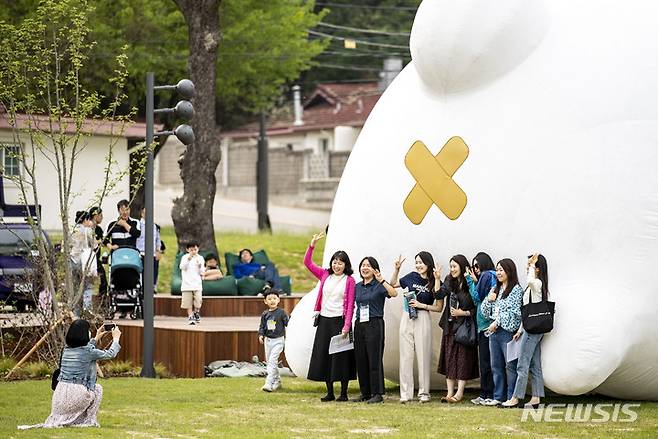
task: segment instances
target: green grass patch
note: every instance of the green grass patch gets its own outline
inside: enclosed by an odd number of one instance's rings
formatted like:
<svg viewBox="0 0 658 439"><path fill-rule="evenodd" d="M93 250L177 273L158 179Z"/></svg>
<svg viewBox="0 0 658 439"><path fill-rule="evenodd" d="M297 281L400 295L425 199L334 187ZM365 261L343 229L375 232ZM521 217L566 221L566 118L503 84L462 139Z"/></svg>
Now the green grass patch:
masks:
<svg viewBox="0 0 658 439"><path fill-rule="evenodd" d="M386 402L382 405L369 405L353 403L321 403L318 398L323 395L324 385L301 379L284 379L282 390L269 394L262 391L263 378L154 380L135 378L112 378L99 380L105 391L99 415L100 429L73 429L17 431L16 425L42 423L50 412L51 393L49 381L0 382L0 437L30 438L53 437L83 437L114 438L137 437L191 437L204 438L227 437L256 438L323 437L427 437L478 438L518 437L531 438L576 438L605 437L650 438L658 431L658 402L641 402L636 422L583 422L579 423L537 422L521 422L521 410L513 409L505 410L475 406L468 402L452 405L438 403L438 393L429 404L399 404L397 387L388 382ZM576 403L615 403L620 401L590 397L566 398L549 398L547 402ZM355 397L359 390L353 382L349 395Z"/></svg>
<svg viewBox="0 0 658 439"><path fill-rule="evenodd" d="M253 251L265 249L269 257L275 264L281 275L289 275L292 279L292 291L296 293L304 293L310 291L315 285L317 281L303 265L303 258L311 238L311 234L298 234L280 233L272 234L260 233L254 234L239 232L222 232L216 234L216 240L223 272L225 269L224 252L231 252L235 253L244 248L249 248ZM161 227L161 238L165 243L167 249L160 262L157 292L168 294L170 290L170 286L173 264L177 249L177 240L173 227ZM324 239L318 243L315 253L315 260L319 265L324 249Z"/></svg>

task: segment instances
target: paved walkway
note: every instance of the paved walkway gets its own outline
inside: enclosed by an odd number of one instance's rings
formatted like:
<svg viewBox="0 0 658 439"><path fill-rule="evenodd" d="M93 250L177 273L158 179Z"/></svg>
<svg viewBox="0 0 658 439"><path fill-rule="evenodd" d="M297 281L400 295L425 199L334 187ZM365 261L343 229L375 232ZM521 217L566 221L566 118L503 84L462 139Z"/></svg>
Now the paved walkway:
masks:
<svg viewBox="0 0 658 439"><path fill-rule="evenodd" d="M257 213L255 203L246 201L223 198L216 196L214 204L214 212L213 219L215 230L230 231L257 232ZM324 211L277 206L270 204L269 209L269 214L272 225L273 231L306 232L310 230L324 230L329 221L330 211ZM173 200L182 193L182 185L180 189L156 187L154 196L155 214L155 222L163 226L173 226L171 215Z"/></svg>

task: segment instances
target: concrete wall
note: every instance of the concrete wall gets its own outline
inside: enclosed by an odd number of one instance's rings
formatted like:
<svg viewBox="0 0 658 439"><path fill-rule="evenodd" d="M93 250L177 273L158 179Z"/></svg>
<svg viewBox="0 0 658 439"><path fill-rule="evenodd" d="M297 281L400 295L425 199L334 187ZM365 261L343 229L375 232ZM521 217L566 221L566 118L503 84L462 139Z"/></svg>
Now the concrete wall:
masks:
<svg viewBox="0 0 658 439"><path fill-rule="evenodd" d="M117 163L111 168L114 175L110 180L115 180L121 172L127 172L129 164L129 157L126 138L113 138L106 136L91 136L84 139L87 144L76 160L72 180L72 191L74 195L71 200L69 210L69 216L73 219L76 211L86 209L98 203L95 195L103 186L103 172L107 161L106 157L112 142L116 142L113 148L113 158ZM36 160L38 200L42 207L42 217L43 225L46 230L61 230L57 172L51 163L42 152L37 151L35 155ZM129 180L127 173L120 179L112 192L107 196L102 204L106 223L113 218L116 212L116 204L120 199L129 197ZM17 183L10 181L4 178L5 201L12 204L19 204L21 197ZM0 142L14 144L11 131L5 130L0 130ZM33 197L29 196L28 203L34 203ZM28 142L26 137L23 142Z"/></svg>
<svg viewBox="0 0 658 439"><path fill-rule="evenodd" d="M342 151L335 151L334 130L320 130L268 138L269 156L269 189L270 201L275 204L330 209L338 182L350 153L343 141ZM256 196L256 180L257 138L246 138L237 140L225 139L221 143L222 159L217 171L217 194L224 197L253 201ZM162 186L178 186L182 184L179 175L178 159L185 147L175 138L171 136L156 158L155 170L156 174L156 183ZM356 136L360 130L342 126L349 129L342 132L344 140L352 136ZM322 139L326 139L327 151L324 152Z"/></svg>

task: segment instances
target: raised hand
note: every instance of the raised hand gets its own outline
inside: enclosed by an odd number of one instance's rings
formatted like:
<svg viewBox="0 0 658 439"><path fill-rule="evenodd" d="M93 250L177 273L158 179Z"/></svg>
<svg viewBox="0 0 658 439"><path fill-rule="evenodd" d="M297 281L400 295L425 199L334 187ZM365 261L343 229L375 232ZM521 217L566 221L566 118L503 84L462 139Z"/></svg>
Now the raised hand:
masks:
<svg viewBox="0 0 658 439"><path fill-rule="evenodd" d="M318 234L314 234L311 240L310 245L311 247L315 247L315 244L326 235L322 232Z"/></svg>
<svg viewBox="0 0 658 439"><path fill-rule="evenodd" d="M395 262L394 261L394 266L396 270L398 270L400 269L402 264L406 259L407 258L403 258L402 255L399 255L399 256Z"/></svg>
<svg viewBox="0 0 658 439"><path fill-rule="evenodd" d="M374 269L373 274L375 278L378 282L382 283L383 279L384 281L382 274L381 276L381 272L379 270L375 270Z"/></svg>
<svg viewBox="0 0 658 439"><path fill-rule="evenodd" d="M540 253L536 252L529 258L528 262L528 266L535 265L538 259L539 254Z"/></svg>
<svg viewBox="0 0 658 439"><path fill-rule="evenodd" d="M435 279L439 280L441 279L441 275L442 267L440 264L439 266L434 268L433 273Z"/></svg>

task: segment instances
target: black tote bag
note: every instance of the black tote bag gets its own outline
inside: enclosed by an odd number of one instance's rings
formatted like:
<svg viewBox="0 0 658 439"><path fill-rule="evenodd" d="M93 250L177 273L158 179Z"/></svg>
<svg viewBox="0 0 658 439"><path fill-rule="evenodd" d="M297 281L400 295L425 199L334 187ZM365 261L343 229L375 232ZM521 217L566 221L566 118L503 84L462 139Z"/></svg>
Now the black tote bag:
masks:
<svg viewBox="0 0 658 439"><path fill-rule="evenodd" d="M547 298L542 298L541 302L532 302L532 293L530 293L530 300L528 304L524 305L521 309L523 328L528 334L544 334L550 332L553 328L554 321L555 303L547 300Z"/></svg>
<svg viewBox="0 0 658 439"><path fill-rule="evenodd" d="M464 318L463 322L460 325L456 331L454 336L455 342L467 346L474 346L478 344L477 334L477 330L476 325L472 317L469 316Z"/></svg>

